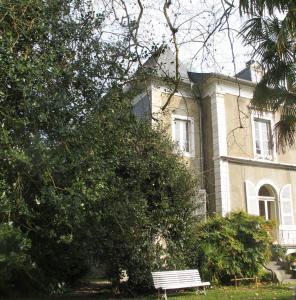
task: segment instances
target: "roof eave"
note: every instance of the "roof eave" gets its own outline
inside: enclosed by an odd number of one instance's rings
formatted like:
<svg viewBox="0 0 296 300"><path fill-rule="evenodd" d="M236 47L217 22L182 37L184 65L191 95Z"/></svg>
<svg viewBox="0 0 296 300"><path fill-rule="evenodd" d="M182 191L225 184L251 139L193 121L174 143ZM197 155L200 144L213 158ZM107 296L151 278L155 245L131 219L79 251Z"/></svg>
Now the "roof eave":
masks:
<svg viewBox="0 0 296 300"><path fill-rule="evenodd" d="M255 87L256 85L256 83L252 82L251 81L235 77L225 75L217 73L210 73L206 78L199 83L194 83L195 85L200 84L204 84L212 80L216 80L215 79L219 80L229 81L233 83L240 84L242 84L246 86Z"/></svg>

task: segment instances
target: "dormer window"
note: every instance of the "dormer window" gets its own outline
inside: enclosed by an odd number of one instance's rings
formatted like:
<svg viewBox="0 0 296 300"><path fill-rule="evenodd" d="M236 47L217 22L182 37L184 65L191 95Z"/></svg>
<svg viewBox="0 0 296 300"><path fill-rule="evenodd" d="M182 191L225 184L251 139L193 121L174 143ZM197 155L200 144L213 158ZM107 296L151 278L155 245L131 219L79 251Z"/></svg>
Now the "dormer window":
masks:
<svg viewBox="0 0 296 300"><path fill-rule="evenodd" d="M185 156L194 156L195 152L194 145L194 121L192 117L183 116L179 115L173 115L172 122L172 135L174 143L175 143L176 149L181 154Z"/></svg>

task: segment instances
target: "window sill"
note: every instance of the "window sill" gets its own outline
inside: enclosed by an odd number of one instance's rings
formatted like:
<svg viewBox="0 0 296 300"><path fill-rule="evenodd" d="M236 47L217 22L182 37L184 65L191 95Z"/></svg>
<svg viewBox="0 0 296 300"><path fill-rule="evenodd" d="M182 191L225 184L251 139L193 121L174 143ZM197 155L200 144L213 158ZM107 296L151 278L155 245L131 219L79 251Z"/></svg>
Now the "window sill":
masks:
<svg viewBox="0 0 296 300"><path fill-rule="evenodd" d="M274 157L267 157L255 156L254 159L256 160L268 162L273 162L274 160L275 162Z"/></svg>
<svg viewBox="0 0 296 300"><path fill-rule="evenodd" d="M195 157L195 153L186 152L180 151L176 151L176 154L182 157L186 157L193 158Z"/></svg>

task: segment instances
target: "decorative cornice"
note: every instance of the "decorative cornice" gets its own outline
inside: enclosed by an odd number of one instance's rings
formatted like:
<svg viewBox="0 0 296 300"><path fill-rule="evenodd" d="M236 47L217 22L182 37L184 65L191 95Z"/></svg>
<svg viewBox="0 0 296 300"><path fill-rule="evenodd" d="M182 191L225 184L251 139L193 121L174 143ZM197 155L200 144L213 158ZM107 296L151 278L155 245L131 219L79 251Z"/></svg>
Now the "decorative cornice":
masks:
<svg viewBox="0 0 296 300"><path fill-rule="evenodd" d="M255 85L251 82L244 80L235 80L235 78L223 76L223 75L219 76L213 76L209 77L206 81L204 81L201 87L202 93L203 98L210 96L214 93L218 93L223 95L228 94L237 96L241 98L252 99L253 97L253 93Z"/></svg>
<svg viewBox="0 0 296 300"><path fill-rule="evenodd" d="M273 168L287 170L291 170L296 171L296 165L294 164L279 163L277 162L263 160L259 160L243 158L230 156L220 156L220 159L226 161L239 164L254 166L257 166L269 168Z"/></svg>

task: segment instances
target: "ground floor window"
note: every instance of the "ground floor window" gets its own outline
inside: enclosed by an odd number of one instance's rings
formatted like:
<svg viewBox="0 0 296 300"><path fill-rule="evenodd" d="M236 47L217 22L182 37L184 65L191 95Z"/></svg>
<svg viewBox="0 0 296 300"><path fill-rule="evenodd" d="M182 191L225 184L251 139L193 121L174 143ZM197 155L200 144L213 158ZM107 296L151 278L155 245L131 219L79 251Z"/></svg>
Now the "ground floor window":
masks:
<svg viewBox="0 0 296 300"><path fill-rule="evenodd" d="M275 220L276 218L276 205L275 196L273 190L269 186L265 185L263 185L259 190L258 201L259 199L259 215L263 217L267 220Z"/></svg>

